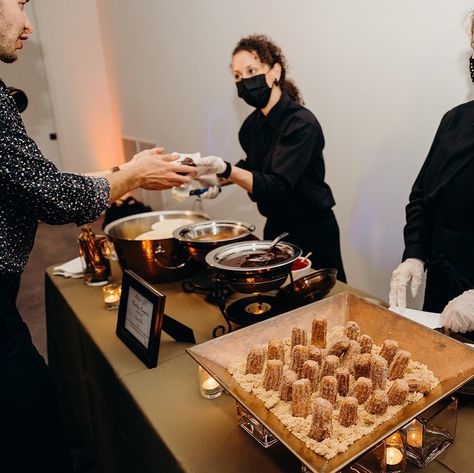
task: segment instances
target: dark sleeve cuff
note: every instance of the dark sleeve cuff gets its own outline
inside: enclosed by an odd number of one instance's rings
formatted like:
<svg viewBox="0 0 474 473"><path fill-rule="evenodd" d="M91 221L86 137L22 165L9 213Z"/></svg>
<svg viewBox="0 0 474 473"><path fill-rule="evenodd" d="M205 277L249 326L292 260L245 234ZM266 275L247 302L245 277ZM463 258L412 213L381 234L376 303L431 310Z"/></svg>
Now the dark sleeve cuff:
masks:
<svg viewBox="0 0 474 473"><path fill-rule="evenodd" d="M409 258L415 258L419 259L424 262L426 261L426 252L423 247L422 245L412 245L410 246L405 249L402 257L402 261L404 261Z"/></svg>
<svg viewBox="0 0 474 473"><path fill-rule="evenodd" d="M232 166L229 162L225 161L226 166L225 170L221 173L216 173L217 177L224 179L228 179L232 171Z"/></svg>

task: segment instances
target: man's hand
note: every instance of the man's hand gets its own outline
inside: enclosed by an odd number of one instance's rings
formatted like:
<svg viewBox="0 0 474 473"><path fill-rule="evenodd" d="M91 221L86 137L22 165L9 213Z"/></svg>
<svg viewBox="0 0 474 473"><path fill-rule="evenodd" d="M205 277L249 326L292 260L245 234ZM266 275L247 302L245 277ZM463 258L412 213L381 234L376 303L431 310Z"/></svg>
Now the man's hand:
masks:
<svg viewBox="0 0 474 473"><path fill-rule="evenodd" d="M175 154L163 155L164 148L154 148L140 152L134 156L131 161L121 166L120 171L106 176L111 188L109 202L113 202L123 195L139 187L151 190L164 190L190 182L197 175L196 167L183 165L177 162L179 156Z"/></svg>
<svg viewBox="0 0 474 473"><path fill-rule="evenodd" d="M411 293L413 298L417 295L418 289L422 282L424 277L424 262L416 258L408 258L403 262L393 271L390 283L389 303L391 307L393 306L397 306L404 309L406 306L406 289L407 285L411 280Z"/></svg>
<svg viewBox="0 0 474 473"><path fill-rule="evenodd" d="M180 164L178 160L179 156L175 154L162 155L163 148L155 148L143 151L134 156L132 160L129 164L128 170L132 171L138 178L138 187L151 190L164 190L190 182L197 174L196 167Z"/></svg>
<svg viewBox="0 0 474 473"><path fill-rule="evenodd" d="M474 331L474 290L467 290L459 296L451 300L446 306L441 314L440 321L444 328L448 329L454 332L459 332L464 333L468 331Z"/></svg>

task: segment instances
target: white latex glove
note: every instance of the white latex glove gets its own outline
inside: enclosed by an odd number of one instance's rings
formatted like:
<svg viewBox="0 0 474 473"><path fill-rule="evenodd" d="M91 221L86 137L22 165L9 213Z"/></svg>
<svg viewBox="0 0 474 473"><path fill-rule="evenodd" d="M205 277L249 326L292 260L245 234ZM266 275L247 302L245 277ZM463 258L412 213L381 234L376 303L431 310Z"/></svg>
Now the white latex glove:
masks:
<svg viewBox="0 0 474 473"><path fill-rule="evenodd" d="M225 161L221 158L217 156L206 156L194 161L196 162L198 176L201 176L211 174L216 174L223 173L226 169L226 165Z"/></svg>
<svg viewBox="0 0 474 473"><path fill-rule="evenodd" d="M196 164L201 159L201 155L199 152L193 153L183 153L173 152L174 155L178 156L178 162L182 163L181 162L186 159L190 159Z"/></svg>
<svg viewBox="0 0 474 473"><path fill-rule="evenodd" d="M411 281L411 293L412 297L416 297L419 287L424 279L424 262L416 258L408 258L397 267L392 273L390 284L389 302L390 306L397 306L401 308L406 308L406 286Z"/></svg>
<svg viewBox="0 0 474 473"><path fill-rule="evenodd" d="M203 175L196 179L196 183L198 181L201 188L207 188L207 191L199 195L199 199L213 199L217 197L221 191L221 188L219 184L219 180L216 174L206 174L208 175Z"/></svg>
<svg viewBox="0 0 474 473"><path fill-rule="evenodd" d="M444 309L440 317L440 322L444 328L451 330L453 332L459 332L464 333L468 331L474 331L474 290L468 290L463 293L449 302Z"/></svg>

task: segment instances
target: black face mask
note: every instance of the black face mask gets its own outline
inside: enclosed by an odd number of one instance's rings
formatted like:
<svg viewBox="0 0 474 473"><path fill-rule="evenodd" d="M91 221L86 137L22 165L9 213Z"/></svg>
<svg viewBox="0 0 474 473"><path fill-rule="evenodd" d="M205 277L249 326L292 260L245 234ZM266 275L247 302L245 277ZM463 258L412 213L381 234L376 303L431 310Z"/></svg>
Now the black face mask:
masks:
<svg viewBox="0 0 474 473"><path fill-rule="evenodd" d="M268 85L266 81L266 74L260 74L249 78L243 79L236 83L238 92L238 96L244 100L249 105L261 109L267 105L269 101L272 89Z"/></svg>
<svg viewBox="0 0 474 473"><path fill-rule="evenodd" d="M469 61L469 66L471 79L474 84L474 59L472 56Z"/></svg>

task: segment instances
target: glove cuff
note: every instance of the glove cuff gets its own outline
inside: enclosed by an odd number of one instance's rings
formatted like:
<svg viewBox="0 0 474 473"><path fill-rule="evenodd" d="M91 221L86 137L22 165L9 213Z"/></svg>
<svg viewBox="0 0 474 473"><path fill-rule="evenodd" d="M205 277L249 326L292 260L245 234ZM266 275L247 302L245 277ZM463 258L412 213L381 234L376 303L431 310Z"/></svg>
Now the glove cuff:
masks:
<svg viewBox="0 0 474 473"><path fill-rule="evenodd" d="M228 179L229 178L232 171L232 166L229 162L225 161L226 166L225 170L221 173L216 173L217 177L224 179Z"/></svg>

